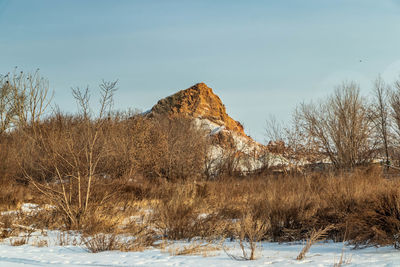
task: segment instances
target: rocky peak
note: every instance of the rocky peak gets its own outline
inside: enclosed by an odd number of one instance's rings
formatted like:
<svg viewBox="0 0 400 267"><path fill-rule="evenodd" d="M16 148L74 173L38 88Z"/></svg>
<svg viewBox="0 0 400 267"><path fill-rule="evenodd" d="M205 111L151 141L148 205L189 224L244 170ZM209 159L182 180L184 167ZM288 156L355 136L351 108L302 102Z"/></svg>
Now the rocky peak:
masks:
<svg viewBox="0 0 400 267"><path fill-rule="evenodd" d="M195 118L206 119L218 125L223 126L228 130L235 132L243 136L246 136L242 125L238 122L234 120L226 113L226 109L221 100L213 91L213 90L204 83L199 83L189 88L180 91L159 101L151 110L151 114L156 115L154 114L173 116L180 115L189 116Z"/></svg>

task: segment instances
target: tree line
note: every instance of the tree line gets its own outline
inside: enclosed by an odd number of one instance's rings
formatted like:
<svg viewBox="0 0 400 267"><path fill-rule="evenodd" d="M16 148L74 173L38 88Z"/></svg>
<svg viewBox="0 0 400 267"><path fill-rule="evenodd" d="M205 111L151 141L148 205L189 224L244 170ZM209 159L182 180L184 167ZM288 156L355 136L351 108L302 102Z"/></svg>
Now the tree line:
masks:
<svg viewBox="0 0 400 267"><path fill-rule="evenodd" d="M327 162L338 169L346 169L379 161L386 166L399 166L400 162L400 80L392 84L388 84L380 77L375 80L372 93L368 98L360 94L360 85L354 82L344 82L335 88L334 92L325 98L317 101L305 102L299 104L293 113L292 124L288 127L284 127L273 118L267 119L267 136L273 140L283 140L294 156L298 159L302 157L307 158L309 163Z"/></svg>

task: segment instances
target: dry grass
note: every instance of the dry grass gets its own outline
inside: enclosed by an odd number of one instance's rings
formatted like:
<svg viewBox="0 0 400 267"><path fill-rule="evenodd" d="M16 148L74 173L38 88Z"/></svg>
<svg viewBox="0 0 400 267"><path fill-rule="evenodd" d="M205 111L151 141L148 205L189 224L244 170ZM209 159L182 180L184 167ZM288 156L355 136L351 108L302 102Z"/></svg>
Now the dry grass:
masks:
<svg viewBox="0 0 400 267"><path fill-rule="evenodd" d="M249 212L244 215L238 224L235 230L239 245L243 255L234 255L224 250L227 255L233 259L238 260L255 260L258 256L258 243L263 239L270 227L269 221L264 221L259 219Z"/></svg>
<svg viewBox="0 0 400 267"><path fill-rule="evenodd" d="M335 228L333 225L330 225L322 229L317 230L313 230L310 235L310 236L307 240L305 245L297 257L296 260L303 260L311 247L313 245L317 242L322 240L326 239L327 236L329 231Z"/></svg>
<svg viewBox="0 0 400 267"><path fill-rule="evenodd" d="M341 254L341 255L338 261L334 260L334 262L333 267L340 267L344 265L350 264L352 259L352 255L345 255L344 251L345 251L343 247Z"/></svg>
<svg viewBox="0 0 400 267"><path fill-rule="evenodd" d="M168 252L169 254L174 256L191 255L200 255L204 257L208 257L214 255L213 253L217 251L219 251L221 246L212 243L206 242L201 242L195 241L197 242L193 242L188 245L181 246L175 245L168 248Z"/></svg>
<svg viewBox="0 0 400 267"><path fill-rule="evenodd" d="M34 246L39 247L47 247L48 245L48 241L43 239L35 239L37 240L33 240L31 244Z"/></svg>
<svg viewBox="0 0 400 267"><path fill-rule="evenodd" d="M250 177L246 179L236 179L196 182L144 182L137 183L135 191L147 192L139 197L131 191L131 183L126 183L127 191L121 183L122 190L115 202L101 205L92 210L82 221L82 232L92 236L98 233L117 234L121 233L136 236L138 241L120 247L124 250L138 250L154 245L159 238L166 238L171 240L201 238L207 240L226 238L242 240L242 244L246 244L246 258L251 258L252 245L264 240L279 241L306 240L314 229L324 229L331 224L336 227L328 232L326 238L340 242L346 239L357 247L391 245L398 248L400 223L400 204L399 179L384 179L376 168L341 174L319 174L277 177L269 176ZM1 216L0 221L3 238L15 234L17 230L12 224L24 225L37 229L65 229L57 209L21 216ZM128 221L130 216L137 216L138 221Z"/></svg>
<svg viewBox="0 0 400 267"><path fill-rule="evenodd" d="M12 239L11 237L9 241L11 246L20 246L24 245L28 243L28 238L26 237L13 237Z"/></svg>

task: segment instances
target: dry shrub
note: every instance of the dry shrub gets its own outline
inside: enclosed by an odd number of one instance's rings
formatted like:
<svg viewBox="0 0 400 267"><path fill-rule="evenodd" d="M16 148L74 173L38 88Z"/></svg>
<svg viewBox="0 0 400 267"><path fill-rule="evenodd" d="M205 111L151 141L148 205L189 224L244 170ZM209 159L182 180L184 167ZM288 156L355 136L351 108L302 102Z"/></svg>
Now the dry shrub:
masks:
<svg viewBox="0 0 400 267"><path fill-rule="evenodd" d="M297 257L296 260L302 260L304 259L307 252L308 252L312 245L313 245L317 242L326 239L327 236L329 231L333 229L335 227L332 225L330 225L322 229L317 230L313 230L307 240L306 244L301 251Z"/></svg>
<svg viewBox="0 0 400 267"><path fill-rule="evenodd" d="M7 229L1 229L0 236L0 241L2 241L4 239L9 237L10 233Z"/></svg>
<svg viewBox="0 0 400 267"><path fill-rule="evenodd" d="M0 218L0 240L7 238L11 235L12 231L13 217L12 215L1 215Z"/></svg>
<svg viewBox="0 0 400 267"><path fill-rule="evenodd" d="M68 231L60 231L57 235L57 245L62 246L77 245L78 243L77 237L76 234Z"/></svg>
<svg viewBox="0 0 400 267"><path fill-rule="evenodd" d="M270 227L269 221L265 221L261 220L254 215L250 211L244 215L240 221L238 226L235 230L235 235L239 242L240 247L242 252L241 256L234 255L229 253L225 250L228 256L236 260L255 260L257 257L257 243L261 241Z"/></svg>
<svg viewBox="0 0 400 267"><path fill-rule="evenodd" d="M79 116L64 116L59 111L42 123L23 131L27 138L31 139L32 146L27 157L21 156L24 176L63 216L64 222L68 229L81 229L81 222L91 208L108 201L117 192L108 179L110 175L104 168L106 159L113 156L107 145L107 136L113 123L106 119L112 105L112 98L116 88L116 82L103 82L100 86L101 95L100 102L100 110L95 117L89 106L90 94L88 88L83 91L78 88L72 90L79 107ZM96 193L101 188L101 195Z"/></svg>
<svg viewBox="0 0 400 267"><path fill-rule="evenodd" d="M250 212L254 228L257 222L269 223L269 227L258 233L257 240L289 241L304 240L313 229L323 229L329 225L335 225L335 229L329 231L327 238L337 241L344 241L347 230L347 238L359 247L376 244L397 246L397 212L398 192L389 188L399 187L399 181L381 178L379 172L374 170L361 170L350 173L318 174L302 176L289 176L279 177L267 176L197 182L188 181L170 182L160 180L120 183L128 187L114 205L103 204L90 212L82 222L82 228L86 234L125 232L136 237L136 242L126 242L118 249L127 250L139 250L152 245L160 237L157 231L161 232L162 236L171 240L200 238L212 240L228 237L234 238L239 236L236 222L241 222ZM120 228L121 222L129 214L134 214L141 209L151 210L150 221L144 219L141 224L132 223L125 228ZM248 235L242 241L248 242ZM50 220L43 217L43 221ZM52 224L48 222L42 226ZM40 225L35 222L36 228ZM55 222L53 227L57 228Z"/></svg>
<svg viewBox="0 0 400 267"><path fill-rule="evenodd" d="M140 114L132 114L130 117L126 115L114 118L113 130L109 137L109 145L115 148L116 154L114 158L108 161L108 164L120 170L120 175L135 179L139 176L151 179L158 178L165 178L169 180L191 180L203 178L204 174L202 168L205 164L205 156L208 145L205 132L197 128L191 119L179 117L170 118L162 117L150 117Z"/></svg>
<svg viewBox="0 0 400 267"><path fill-rule="evenodd" d="M17 209L20 204L25 202L29 202L33 199L35 195L29 187L25 185L18 182L12 180L11 177L9 181L5 180L2 180L0 175L0 209L8 210ZM1 155L1 149L0 152ZM1 158L0 161L1 163Z"/></svg>
<svg viewBox="0 0 400 267"><path fill-rule="evenodd" d="M179 117L171 119L163 119L159 121L160 127L165 145L164 150L166 154L160 159L162 166L160 172L164 177L170 180L196 180L204 177L203 168L205 165L205 157L208 147L206 136L206 132L201 130L195 125L191 119L180 118Z"/></svg>
<svg viewBox="0 0 400 267"><path fill-rule="evenodd" d="M13 246L20 246L24 245L28 243L28 238L26 237L15 237L10 239L10 245Z"/></svg>
<svg viewBox="0 0 400 267"><path fill-rule="evenodd" d="M255 178L247 180L234 180L229 183L216 183L212 192L219 201L219 213L223 219L240 219L250 212L255 219L271 224L264 234L263 239L277 241L291 241L303 238L314 222L314 216L318 209L318 196L313 192L318 190L311 187L311 178L293 177L278 178L268 177L263 178Z"/></svg>
<svg viewBox="0 0 400 267"><path fill-rule="evenodd" d="M11 228L15 218L15 215L11 214L2 214L4 215L0 215L0 226L3 228Z"/></svg>
<svg viewBox="0 0 400 267"><path fill-rule="evenodd" d="M181 239L190 239L196 237L206 238L213 237L221 237L226 227L226 222L222 220L217 213L208 208L204 194L205 194L203 186L191 183L171 184L167 191L164 187L165 195L154 208L153 221L155 225L162 233L167 238L176 240Z"/></svg>
<svg viewBox="0 0 400 267"><path fill-rule="evenodd" d="M277 241L292 241L305 239L313 229L322 229L330 225L335 225L335 229L330 230L327 238L337 241L345 240L346 231L356 231L352 238L362 237L360 239L371 240L370 236L364 238L357 234L357 224L352 223L350 218L359 218L361 214L370 214L366 211L379 204L384 211L377 212L375 220L365 220L369 223L365 228L365 233L373 233L372 224L379 224L378 218L388 221L385 214L391 214L391 218L397 216L394 201L386 198L376 202L378 192L388 192L390 188L395 188L399 186L399 180L389 180L382 178L380 173L375 169L367 169L365 170L357 170L351 173L317 174L309 176L285 176L281 178L268 177L242 180L235 180L220 182L209 182L210 194L206 201L213 201L222 219L240 219L244 211L251 209L256 218L270 222L271 226L262 239ZM397 225L390 218L391 225L379 227L384 232L388 232L390 236L396 237ZM353 230L345 228L354 225ZM219 199L218 203L214 202L214 198Z"/></svg>
<svg viewBox="0 0 400 267"><path fill-rule="evenodd" d="M18 215L18 224L23 225L28 225L33 228L40 229L52 229L56 230L65 228L64 221L62 218L63 214L58 211L58 210L51 207L46 209L43 205L40 210L31 214L23 214L23 213Z"/></svg>
<svg viewBox="0 0 400 267"><path fill-rule="evenodd" d="M105 145L105 138L103 135L106 125L101 121L92 122L85 118L77 118L71 122L64 120L60 117L60 123L50 121L48 126L39 128L40 133L37 142L35 153L38 153L35 162L29 161L24 163L25 175L36 188L63 216L64 222L67 228L72 229L79 229L84 218L91 208L103 202L107 201L117 192L111 182L107 180L107 174L101 166L102 161L107 157L107 151ZM35 166L39 166L39 169L35 172Z"/></svg>
<svg viewBox="0 0 400 267"><path fill-rule="evenodd" d="M266 199L255 203L253 208L256 215L261 218L264 218L270 222L271 226L269 230L269 235L273 241L292 241L301 239L307 231L318 208L318 204L317 199L310 187L310 178L290 178L286 181L280 180L271 183L266 193Z"/></svg>
<svg viewBox="0 0 400 267"><path fill-rule="evenodd" d="M196 180L204 177L203 166L205 166L206 153L208 145L205 132L197 128L191 119L179 117L170 118L160 117L151 118L135 117L131 123L133 124L130 130L132 134L127 136L135 140L134 144L131 148L131 156L137 164L137 171L147 178L165 178L172 181L181 180Z"/></svg>
<svg viewBox="0 0 400 267"><path fill-rule="evenodd" d="M147 248L155 245L155 242L159 240L159 238L155 232L154 230L150 229L147 227L140 227L140 230L133 234L134 238L134 239L119 243L119 250L124 251L142 251Z"/></svg>
<svg viewBox="0 0 400 267"><path fill-rule="evenodd" d="M157 232L153 227L150 221L151 214L142 214L141 216L137 215L141 212L136 211L134 218L126 217L125 216L121 223L121 219L117 226L109 232L112 233L118 233L125 236L129 236L134 238L119 242L119 250L124 251L141 251L149 247L154 246L156 242L160 239L160 235ZM107 229L108 231L111 229Z"/></svg>
<svg viewBox="0 0 400 267"><path fill-rule="evenodd" d="M347 223L349 230L349 242L357 247L382 246L391 245L400 250L400 192L397 187L373 194L365 201L364 205L358 205L355 212L350 215L347 221Z"/></svg>
<svg viewBox="0 0 400 267"><path fill-rule="evenodd" d="M93 253L103 252L104 251L116 250L120 249L119 248L118 242L119 243L117 236L114 234L109 234L99 233L92 236L83 236L81 237L82 241L82 243L87 250Z"/></svg>
<svg viewBox="0 0 400 267"><path fill-rule="evenodd" d="M98 253L98 252L114 250L127 251L142 251L147 248L153 245L157 239L152 231L146 232L144 231L139 233L133 238L127 238L117 234L113 233L99 233L92 235L85 235L81 237L81 241L84 247L89 251L93 253Z"/></svg>
<svg viewBox="0 0 400 267"><path fill-rule="evenodd" d="M177 191L172 193L171 197L161 199L159 204L155 207L153 219L156 226L167 238L176 240L177 239L183 239L187 238L189 239L195 237L197 233L197 226L198 218L200 213L197 209L199 204L199 200L196 196L194 191L188 186L182 186L180 187L176 186Z"/></svg>
<svg viewBox="0 0 400 267"><path fill-rule="evenodd" d="M0 138L0 209L4 203L5 209L9 209L34 198L36 203L52 204L55 208L47 218L43 213L36 216L35 225L39 227L70 229L90 228L86 222L92 220L92 211L102 207L120 192L130 200L158 198L159 189L154 187L155 178L173 180L195 180L203 177L204 156L208 145L204 132L197 129L190 119L180 118L150 118L129 113L111 114L107 117L91 118L85 91L76 95L82 107L79 115L67 115L57 112L34 125L28 124L9 133L4 133ZM83 229L88 232L98 232L99 230ZM35 190L25 184L35 185ZM93 228L101 228L93 224Z"/></svg>
<svg viewBox="0 0 400 267"><path fill-rule="evenodd" d="M119 232L119 226L125 215L123 210L121 210L121 207L115 206L118 202L114 203L110 203L91 208L83 219L80 231L86 235L91 235L99 233L115 233Z"/></svg>

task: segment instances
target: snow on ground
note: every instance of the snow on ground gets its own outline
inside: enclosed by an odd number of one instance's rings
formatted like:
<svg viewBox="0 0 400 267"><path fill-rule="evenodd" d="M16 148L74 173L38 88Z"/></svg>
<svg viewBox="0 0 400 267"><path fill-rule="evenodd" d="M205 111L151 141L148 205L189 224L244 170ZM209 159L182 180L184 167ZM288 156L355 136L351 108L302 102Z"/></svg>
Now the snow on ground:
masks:
<svg viewBox="0 0 400 267"><path fill-rule="evenodd" d="M48 247L37 247L29 245L17 246L14 247L6 244L0 244L0 267L41 266L60 266L64 267L77 266L114 266L118 267L127 266L199 266L216 267L230 266L334 266L339 260L344 245L340 243L320 243L313 246L304 260L300 261L295 260L303 245L299 244L287 244L267 243L262 243L261 255L256 261L237 261L230 258L223 250L210 252L211 256L205 257L197 255L191 256L172 256L166 251L162 251L158 249L151 249L140 252L128 252L110 251L98 253L91 253L79 246L59 246L51 245ZM400 251L390 247L385 247L381 248L371 248L359 250L353 250L345 247L344 258L350 261L346 266L400 266ZM240 251L236 243L228 242L224 245L227 246L229 253L236 255L240 255ZM182 245L186 243L179 243Z"/></svg>

